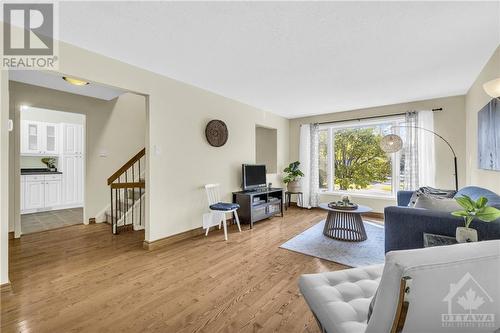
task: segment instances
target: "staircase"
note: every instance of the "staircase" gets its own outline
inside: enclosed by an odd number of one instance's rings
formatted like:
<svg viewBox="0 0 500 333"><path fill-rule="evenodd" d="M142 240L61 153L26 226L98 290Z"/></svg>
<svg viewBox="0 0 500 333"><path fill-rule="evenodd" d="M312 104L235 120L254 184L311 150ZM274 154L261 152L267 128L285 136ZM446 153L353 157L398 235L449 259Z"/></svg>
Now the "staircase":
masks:
<svg viewBox="0 0 500 333"><path fill-rule="evenodd" d="M145 162L145 147L114 173L113 175L108 178L107 182L110 187L110 205L106 213L106 221L112 225L112 234L119 234L119 232L127 230L139 230L144 229L145 199L145 182L144 178Z"/></svg>

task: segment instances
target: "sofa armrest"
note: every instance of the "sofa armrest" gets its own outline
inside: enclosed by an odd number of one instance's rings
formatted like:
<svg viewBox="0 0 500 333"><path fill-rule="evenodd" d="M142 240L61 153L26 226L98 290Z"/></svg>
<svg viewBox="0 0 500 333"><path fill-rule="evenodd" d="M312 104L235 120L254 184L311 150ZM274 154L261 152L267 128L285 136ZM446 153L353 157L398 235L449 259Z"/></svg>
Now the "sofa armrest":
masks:
<svg viewBox="0 0 500 333"><path fill-rule="evenodd" d="M462 218L453 216L449 213L445 212L440 212L416 208L391 206L385 208L384 212L385 220L385 252L396 250L423 248L423 232L428 233L454 237L458 226L463 226L464 222ZM471 227L477 230L479 241L483 240L500 239L500 219L492 222L484 222L477 220L472 221Z"/></svg>
<svg viewBox="0 0 500 333"><path fill-rule="evenodd" d="M397 194L397 205L400 206L408 206L408 205L410 202L410 200L414 192L415 191L398 191Z"/></svg>

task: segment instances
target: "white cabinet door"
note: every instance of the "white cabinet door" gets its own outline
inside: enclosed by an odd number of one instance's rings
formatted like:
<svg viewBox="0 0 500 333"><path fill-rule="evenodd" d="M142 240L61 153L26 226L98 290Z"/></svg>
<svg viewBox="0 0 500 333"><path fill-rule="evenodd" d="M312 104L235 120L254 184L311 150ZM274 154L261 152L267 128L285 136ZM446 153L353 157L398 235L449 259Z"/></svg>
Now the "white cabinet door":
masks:
<svg viewBox="0 0 500 333"><path fill-rule="evenodd" d="M25 208L26 210L37 209L43 208L45 203L44 200L44 181L29 181L25 183L26 185L26 189Z"/></svg>
<svg viewBox="0 0 500 333"><path fill-rule="evenodd" d="M50 208L59 206L61 203L61 180L50 180L45 182L45 197L44 195L45 202L44 207L50 209Z"/></svg>
<svg viewBox="0 0 500 333"><path fill-rule="evenodd" d="M67 205L76 204L78 200L77 193L77 188L76 184L77 180L77 161L78 157L75 155L66 155L62 157L63 177L63 204Z"/></svg>
<svg viewBox="0 0 500 333"><path fill-rule="evenodd" d="M76 124L62 124L63 132L63 154L75 154L79 155L83 154L83 126Z"/></svg>
<svg viewBox="0 0 500 333"><path fill-rule="evenodd" d="M83 154L84 144L83 126L81 125L76 125L76 129L75 133L76 137L75 140L76 144L76 148L75 150L76 154L81 155Z"/></svg>
<svg viewBox="0 0 500 333"><path fill-rule="evenodd" d="M63 153L66 154L76 154L77 147L76 137L77 125L73 124L63 124Z"/></svg>
<svg viewBox="0 0 500 333"><path fill-rule="evenodd" d="M58 130L59 126L57 124L49 123L44 123L43 126L43 138L44 138L43 142L43 146L42 153L46 155L54 155L58 154Z"/></svg>
<svg viewBox="0 0 500 333"><path fill-rule="evenodd" d="M76 176L76 195L77 203L79 203L83 204L84 201L83 196L83 189L84 183L83 185L84 171L83 160L83 156L79 155L80 156L77 156L76 164L76 168L75 172Z"/></svg>
<svg viewBox="0 0 500 333"><path fill-rule="evenodd" d="M42 150L42 131L41 127L42 127L40 122L32 121L22 121L21 128L22 131L21 136L21 154L41 154Z"/></svg>

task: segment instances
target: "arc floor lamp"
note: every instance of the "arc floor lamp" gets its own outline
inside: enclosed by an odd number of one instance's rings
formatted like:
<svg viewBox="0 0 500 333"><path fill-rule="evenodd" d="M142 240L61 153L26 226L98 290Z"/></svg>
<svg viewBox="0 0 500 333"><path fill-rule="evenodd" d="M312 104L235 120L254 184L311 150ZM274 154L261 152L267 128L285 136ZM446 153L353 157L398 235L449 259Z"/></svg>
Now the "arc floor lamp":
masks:
<svg viewBox="0 0 500 333"><path fill-rule="evenodd" d="M387 153L395 153L401 150L403 146L403 142L400 136L396 134L388 134L382 138L381 143L380 141L380 146L383 151ZM454 167L455 185L457 191L458 189L458 180L457 163L457 159L456 154L453 148L449 142L444 138L440 135L428 129L422 127L412 126L410 128L415 128L421 130L431 133L444 141L450 149L453 155L454 163ZM391 128L408 128L411 126L394 126Z"/></svg>

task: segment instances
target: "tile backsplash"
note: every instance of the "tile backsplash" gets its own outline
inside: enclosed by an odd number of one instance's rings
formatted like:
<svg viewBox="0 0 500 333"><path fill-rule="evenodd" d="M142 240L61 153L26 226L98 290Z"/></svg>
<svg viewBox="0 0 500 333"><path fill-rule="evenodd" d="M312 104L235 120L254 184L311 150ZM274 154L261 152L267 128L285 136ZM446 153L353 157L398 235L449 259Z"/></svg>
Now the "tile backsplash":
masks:
<svg viewBox="0 0 500 333"><path fill-rule="evenodd" d="M40 160L44 157L26 156L21 156L20 159L20 166L22 169L25 168L46 168L47 166ZM55 157L56 161L56 166L58 166L58 159L59 158Z"/></svg>

